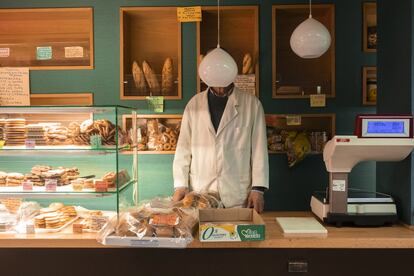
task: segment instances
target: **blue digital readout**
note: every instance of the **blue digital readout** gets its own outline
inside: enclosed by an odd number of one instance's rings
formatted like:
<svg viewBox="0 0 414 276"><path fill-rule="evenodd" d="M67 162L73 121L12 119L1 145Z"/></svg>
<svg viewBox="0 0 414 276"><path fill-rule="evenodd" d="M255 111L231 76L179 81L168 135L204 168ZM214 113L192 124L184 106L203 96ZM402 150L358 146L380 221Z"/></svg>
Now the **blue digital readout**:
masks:
<svg viewBox="0 0 414 276"><path fill-rule="evenodd" d="M383 134L381 133L388 134L403 134L404 132L404 121L368 121L367 129L367 133L372 134Z"/></svg>

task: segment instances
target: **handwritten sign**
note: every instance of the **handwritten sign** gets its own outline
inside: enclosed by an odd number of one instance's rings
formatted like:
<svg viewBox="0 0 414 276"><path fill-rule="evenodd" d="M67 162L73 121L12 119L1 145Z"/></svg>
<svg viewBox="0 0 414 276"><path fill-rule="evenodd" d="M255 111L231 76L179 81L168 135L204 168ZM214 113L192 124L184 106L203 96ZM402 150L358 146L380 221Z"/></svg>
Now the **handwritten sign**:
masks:
<svg viewBox="0 0 414 276"><path fill-rule="evenodd" d="M0 57L2 58L6 58L10 56L10 48L0 48Z"/></svg>
<svg viewBox="0 0 414 276"><path fill-rule="evenodd" d="M52 53L52 48L51 46L47 46L45 47L37 47L36 50L36 59L39 60L48 60L52 59L53 54Z"/></svg>
<svg viewBox="0 0 414 276"><path fill-rule="evenodd" d="M256 87L255 74L247 74L245 75L237 75L237 76L234 82L235 87L239 89L240 91L252 94L253 95L255 95L256 89Z"/></svg>
<svg viewBox="0 0 414 276"><path fill-rule="evenodd" d="M326 95L324 94L311 94L310 97L310 106L313 107L325 107L326 105Z"/></svg>
<svg viewBox="0 0 414 276"><path fill-rule="evenodd" d="M195 6L193 7L178 7L177 10L177 17L179 22L198 22L202 21L202 17L201 6Z"/></svg>
<svg viewBox="0 0 414 276"><path fill-rule="evenodd" d="M160 113L164 112L164 97L162 96L149 96L151 97L146 97L149 110L153 112Z"/></svg>
<svg viewBox="0 0 414 276"><path fill-rule="evenodd" d="M5 67L0 69L0 106L30 106L29 78L29 68L9 68Z"/></svg>
<svg viewBox="0 0 414 276"><path fill-rule="evenodd" d="M84 56L84 51L83 47L79 46L74 46L72 47L64 47L65 51L65 58L83 58Z"/></svg>

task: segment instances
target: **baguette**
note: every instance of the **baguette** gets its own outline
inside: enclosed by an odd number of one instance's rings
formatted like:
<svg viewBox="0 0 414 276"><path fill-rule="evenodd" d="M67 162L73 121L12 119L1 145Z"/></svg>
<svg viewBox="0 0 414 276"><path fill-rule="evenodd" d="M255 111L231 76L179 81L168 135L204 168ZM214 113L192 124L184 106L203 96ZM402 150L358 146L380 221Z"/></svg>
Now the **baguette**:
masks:
<svg viewBox="0 0 414 276"><path fill-rule="evenodd" d="M162 75L162 90L161 88L162 95L168 95L172 90L174 85L173 72L173 63L172 59L168 57L165 61L163 66Z"/></svg>
<svg viewBox="0 0 414 276"><path fill-rule="evenodd" d="M244 55L243 61L243 65L242 74L247 74L252 71L252 58L250 54L248 53Z"/></svg>
<svg viewBox="0 0 414 276"><path fill-rule="evenodd" d="M142 65L145 78L148 84L151 94L157 94L157 96L160 92L160 86L155 73L154 72L148 62L144 61L143 60L143 65Z"/></svg>
<svg viewBox="0 0 414 276"><path fill-rule="evenodd" d="M144 74L142 70L136 61L133 62L132 71L133 77L135 85L138 90L143 91L146 89L146 85L145 78Z"/></svg>

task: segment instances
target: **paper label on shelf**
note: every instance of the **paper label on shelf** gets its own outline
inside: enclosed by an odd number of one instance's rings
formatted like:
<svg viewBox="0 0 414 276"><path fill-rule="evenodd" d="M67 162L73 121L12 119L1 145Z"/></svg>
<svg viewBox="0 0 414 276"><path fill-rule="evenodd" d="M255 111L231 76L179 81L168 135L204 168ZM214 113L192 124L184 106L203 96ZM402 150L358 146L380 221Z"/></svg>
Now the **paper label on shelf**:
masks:
<svg viewBox="0 0 414 276"><path fill-rule="evenodd" d="M30 104L29 74L29 68L11 68L5 67L0 69L0 106L29 106Z"/></svg>
<svg viewBox="0 0 414 276"><path fill-rule="evenodd" d="M34 140L26 140L25 142L25 146L27 149L31 149L35 148L36 144L36 141Z"/></svg>
<svg viewBox="0 0 414 276"><path fill-rule="evenodd" d="M310 97L310 106L313 107L325 107L326 105L326 95L324 94L311 94Z"/></svg>
<svg viewBox="0 0 414 276"><path fill-rule="evenodd" d="M52 47L50 46L46 46L44 47L37 47L36 50L36 59L39 60L48 60L52 59Z"/></svg>
<svg viewBox="0 0 414 276"><path fill-rule="evenodd" d="M253 95L255 95L256 89L255 75L253 74L248 74L246 75L237 75L237 76L234 82L235 87L239 89L240 91L249 93Z"/></svg>
<svg viewBox="0 0 414 276"><path fill-rule="evenodd" d="M74 46L70 47L64 47L65 51L65 58L83 58L84 56L84 48L80 46Z"/></svg>
<svg viewBox="0 0 414 276"><path fill-rule="evenodd" d="M33 189L33 183L30 181L25 181L22 183L23 191L32 191Z"/></svg>
<svg viewBox="0 0 414 276"><path fill-rule="evenodd" d="M164 97L162 96L149 96L151 97L146 97L148 105L148 109L153 112L160 113L164 112Z"/></svg>
<svg viewBox="0 0 414 276"><path fill-rule="evenodd" d="M346 181L344 180L333 180L332 185L333 183L332 189L333 191L340 192L344 192L346 187Z"/></svg>
<svg viewBox="0 0 414 276"><path fill-rule="evenodd" d="M290 115L286 116L286 124L289 126L296 126L301 125L301 116L297 115Z"/></svg>
<svg viewBox="0 0 414 276"><path fill-rule="evenodd" d="M5 58L10 56L10 48L0 48L0 56L1 58Z"/></svg>
<svg viewBox="0 0 414 276"><path fill-rule="evenodd" d="M57 186L57 180L55 179L47 179L45 182L45 188L46 192L56 192Z"/></svg>
<svg viewBox="0 0 414 276"><path fill-rule="evenodd" d="M179 22L198 22L202 21L202 15L201 6L195 6L193 7L178 7L177 10L177 18Z"/></svg>

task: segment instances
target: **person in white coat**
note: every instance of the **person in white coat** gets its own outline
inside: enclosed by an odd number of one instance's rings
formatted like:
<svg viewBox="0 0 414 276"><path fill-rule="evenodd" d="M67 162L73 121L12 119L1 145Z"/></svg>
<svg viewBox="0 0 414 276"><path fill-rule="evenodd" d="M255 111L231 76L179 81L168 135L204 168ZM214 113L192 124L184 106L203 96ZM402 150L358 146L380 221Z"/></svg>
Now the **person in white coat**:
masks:
<svg viewBox="0 0 414 276"><path fill-rule="evenodd" d="M250 207L259 212L263 212L264 204L263 192L269 187L269 171L265 120L263 108L259 100L253 95L238 90L233 83L226 87L210 88L194 96L187 105L183 115L180 134L178 141L173 165L174 185L175 191L173 197L174 201L180 201L190 189L199 192L216 193L226 208L237 207Z"/></svg>

